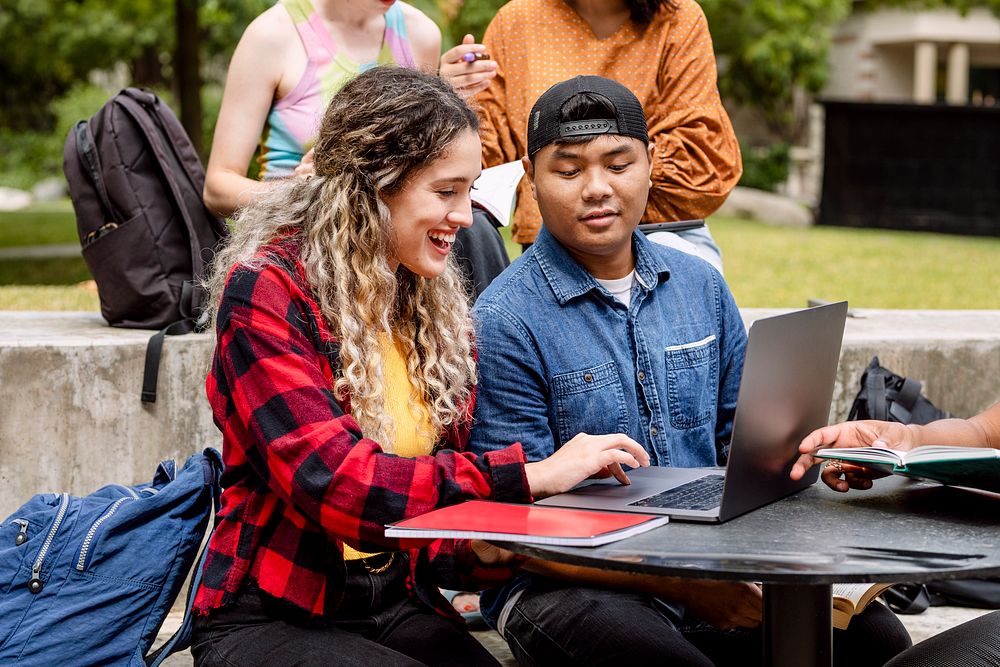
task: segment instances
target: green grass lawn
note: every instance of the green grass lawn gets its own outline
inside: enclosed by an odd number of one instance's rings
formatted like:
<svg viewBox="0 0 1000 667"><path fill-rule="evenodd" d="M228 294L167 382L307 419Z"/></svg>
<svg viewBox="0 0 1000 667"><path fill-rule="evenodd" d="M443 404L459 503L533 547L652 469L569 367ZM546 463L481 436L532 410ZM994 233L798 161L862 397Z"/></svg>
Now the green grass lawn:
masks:
<svg viewBox="0 0 1000 667"><path fill-rule="evenodd" d="M723 250L726 277L739 305L745 307L804 307L808 298L832 300L847 299L854 308L942 309L1000 309L1000 238L828 227L797 229L773 227L753 221L728 219L713 219L709 226Z"/></svg>
<svg viewBox="0 0 1000 667"><path fill-rule="evenodd" d="M12 212L0 212L0 248L20 246L59 244L79 244L72 207L69 199L60 201L36 204L24 210Z"/></svg>
<svg viewBox="0 0 1000 667"><path fill-rule="evenodd" d="M712 219L710 228L723 250L726 277L740 307L804 307L809 297L830 300L846 299L856 308L953 309L1000 309L1000 238L968 237L923 233L824 227L797 229L774 227L748 220ZM42 260L0 260L0 310L98 310L97 293L75 284L88 278L81 258ZM72 210L68 201L35 206L25 211L0 214L0 247L78 242ZM520 254L520 246L510 242L508 231L503 231L511 259Z"/></svg>

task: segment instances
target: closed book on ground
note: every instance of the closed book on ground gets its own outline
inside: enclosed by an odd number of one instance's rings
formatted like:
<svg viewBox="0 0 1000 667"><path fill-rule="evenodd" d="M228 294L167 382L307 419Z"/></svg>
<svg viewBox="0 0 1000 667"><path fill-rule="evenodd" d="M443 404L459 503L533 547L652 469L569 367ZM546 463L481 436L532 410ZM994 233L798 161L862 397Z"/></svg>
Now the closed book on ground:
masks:
<svg viewBox="0 0 1000 667"><path fill-rule="evenodd" d="M900 475L932 480L951 485L971 487L1000 493L1000 450L983 448L935 445L926 445L906 451L875 447L841 448L822 449L814 454L819 458L840 460Z"/></svg>
<svg viewBox="0 0 1000 667"><path fill-rule="evenodd" d="M852 617L860 613L883 592L894 584L891 583L856 583L852 584L833 584L832 589L832 623L833 627L842 630L847 628Z"/></svg>
<svg viewBox="0 0 1000 667"><path fill-rule="evenodd" d="M589 547L605 544L639 534L665 524L668 518L638 514L585 510L483 501L469 501L463 503L438 509L416 517L388 525L385 532L386 537L409 539L478 539L548 545L582 546Z"/></svg>

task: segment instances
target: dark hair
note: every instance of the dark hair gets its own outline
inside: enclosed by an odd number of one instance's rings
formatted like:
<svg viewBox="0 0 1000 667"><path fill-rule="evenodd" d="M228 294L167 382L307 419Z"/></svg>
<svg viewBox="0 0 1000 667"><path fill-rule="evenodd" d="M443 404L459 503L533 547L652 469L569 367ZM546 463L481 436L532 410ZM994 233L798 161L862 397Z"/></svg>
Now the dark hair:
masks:
<svg viewBox="0 0 1000 667"><path fill-rule="evenodd" d="M447 82L439 77L408 68L387 66L371 68L345 84L333 98L321 122L315 147L315 173L320 177L341 176L348 172L359 176L373 187L369 192L388 194L398 191L413 172L440 157L459 134L466 130L479 131L479 120L475 113Z"/></svg>
<svg viewBox="0 0 1000 667"><path fill-rule="evenodd" d="M630 12L630 18L636 23L643 25L648 25L661 7L676 8L676 0L626 0L626 5Z"/></svg>
<svg viewBox="0 0 1000 667"><path fill-rule="evenodd" d="M560 109L559 118L560 123L572 122L586 120L615 118L618 114L612 102L605 95L591 92L581 92L569 98Z"/></svg>

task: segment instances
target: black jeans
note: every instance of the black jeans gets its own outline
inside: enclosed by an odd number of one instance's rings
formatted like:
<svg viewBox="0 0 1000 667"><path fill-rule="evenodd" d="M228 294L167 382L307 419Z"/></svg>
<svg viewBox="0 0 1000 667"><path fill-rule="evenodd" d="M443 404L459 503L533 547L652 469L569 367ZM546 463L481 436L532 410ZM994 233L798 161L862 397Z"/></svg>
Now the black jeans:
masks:
<svg viewBox="0 0 1000 667"><path fill-rule="evenodd" d="M1000 664L1000 612L994 612L954 627L921 642L894 658L886 667L995 667Z"/></svg>
<svg viewBox="0 0 1000 667"><path fill-rule="evenodd" d="M192 654L198 667L307 667L332 665L366 667L457 665L497 667L498 663L460 623L447 619L406 595L405 579L408 566L406 557L397 557L392 567L380 575L369 572L356 562L350 562L344 600L332 618L316 618L262 593L254 587L246 588L231 605L215 610L208 617L195 618Z"/></svg>
<svg viewBox="0 0 1000 667"><path fill-rule="evenodd" d="M762 637L759 630L720 630L648 596L635 593L576 587L563 587L554 582L550 585L533 585L523 593L506 619L503 635L520 665L543 666L579 664L591 665L666 664L672 667L752 667L762 664ZM834 630L833 658L838 667L880 667L890 658L911 645L908 633L892 612L883 605L876 603L854 618L846 631Z"/></svg>

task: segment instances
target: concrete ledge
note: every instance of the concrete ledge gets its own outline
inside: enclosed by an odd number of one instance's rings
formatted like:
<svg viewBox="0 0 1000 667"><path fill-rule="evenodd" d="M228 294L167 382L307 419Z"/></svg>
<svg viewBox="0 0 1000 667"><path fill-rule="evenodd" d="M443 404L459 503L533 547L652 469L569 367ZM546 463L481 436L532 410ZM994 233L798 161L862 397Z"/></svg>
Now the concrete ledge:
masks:
<svg viewBox="0 0 1000 667"><path fill-rule="evenodd" d="M206 446L219 446L220 440L205 399L204 382L214 346L213 334L191 334L165 341L156 404L141 404L140 395L146 343L153 332L109 328L99 314L7 312L0 314L0 372L3 409L0 418L0 517L6 516L34 493L60 490L82 495L110 482L136 482L150 480L158 462L166 458L182 459Z"/></svg>
<svg viewBox="0 0 1000 667"><path fill-rule="evenodd" d="M137 482L149 478L160 460L171 457L180 460L199 449L221 444L204 395L204 382L214 347L213 334L191 334L166 340L161 367L158 402L150 406L139 401L145 345L152 332L108 328L97 313L4 312L0 318L0 518L10 513L35 492L64 491L83 495L108 482ZM966 417L1000 399L1000 311L872 311L863 311L864 319L848 319L832 417L843 420L856 392L861 372L875 353L885 365L899 373L925 381L925 394L938 406ZM743 313L746 323L784 310L746 309Z"/></svg>

